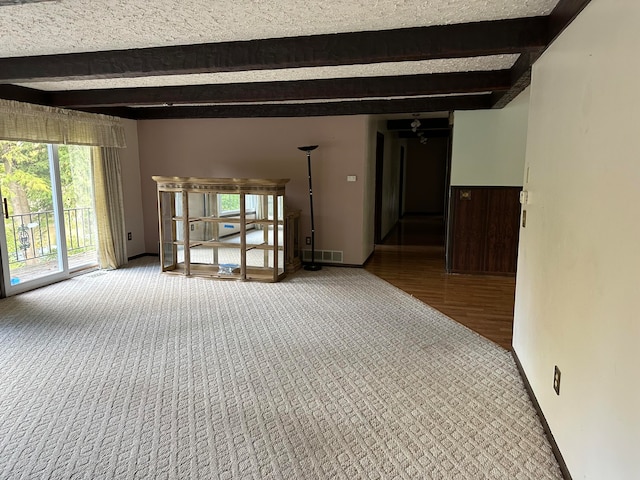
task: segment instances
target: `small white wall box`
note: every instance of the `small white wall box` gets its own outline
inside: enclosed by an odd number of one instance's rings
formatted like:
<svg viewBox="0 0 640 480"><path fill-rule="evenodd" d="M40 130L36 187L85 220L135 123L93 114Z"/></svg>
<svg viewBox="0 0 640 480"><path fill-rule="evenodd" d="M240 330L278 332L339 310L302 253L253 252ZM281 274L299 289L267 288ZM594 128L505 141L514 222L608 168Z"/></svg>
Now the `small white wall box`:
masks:
<svg viewBox="0 0 640 480"><path fill-rule="evenodd" d="M348 175L347 177L347 181L350 182L356 182L357 178L356 175Z"/></svg>

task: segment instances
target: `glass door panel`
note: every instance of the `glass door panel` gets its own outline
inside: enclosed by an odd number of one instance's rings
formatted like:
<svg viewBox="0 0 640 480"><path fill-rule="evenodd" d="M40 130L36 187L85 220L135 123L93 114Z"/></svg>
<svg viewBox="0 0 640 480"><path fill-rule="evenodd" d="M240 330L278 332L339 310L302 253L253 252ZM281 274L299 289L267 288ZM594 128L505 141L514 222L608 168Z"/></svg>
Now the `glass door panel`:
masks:
<svg viewBox="0 0 640 480"><path fill-rule="evenodd" d="M52 159L47 145L27 142L12 142L0 141L0 192L3 204L3 218L0 240L5 288L8 294L27 289L25 285L37 286L41 283L48 283L51 279L64 271L64 266L57 218L56 185Z"/></svg>
<svg viewBox="0 0 640 480"><path fill-rule="evenodd" d="M158 199L160 210L162 214L160 222L160 254L163 271L171 271L177 269L177 250L173 240L176 236L174 219L175 211L174 192L160 192Z"/></svg>
<svg viewBox="0 0 640 480"><path fill-rule="evenodd" d="M94 203L91 156L90 147L73 145L59 145L57 151L63 207L63 219L65 228L68 264L70 272L76 271L97 264L97 235L94 210Z"/></svg>

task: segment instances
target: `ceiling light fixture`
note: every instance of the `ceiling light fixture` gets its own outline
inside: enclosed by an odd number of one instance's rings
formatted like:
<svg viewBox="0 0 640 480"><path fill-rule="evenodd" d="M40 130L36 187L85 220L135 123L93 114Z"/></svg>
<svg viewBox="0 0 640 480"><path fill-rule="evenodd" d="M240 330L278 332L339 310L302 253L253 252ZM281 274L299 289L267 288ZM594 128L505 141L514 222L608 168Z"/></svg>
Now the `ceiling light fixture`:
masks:
<svg viewBox="0 0 640 480"><path fill-rule="evenodd" d="M417 136L421 144L426 144L427 142L427 137L426 137L424 132L420 131L418 133L417 131Z"/></svg>

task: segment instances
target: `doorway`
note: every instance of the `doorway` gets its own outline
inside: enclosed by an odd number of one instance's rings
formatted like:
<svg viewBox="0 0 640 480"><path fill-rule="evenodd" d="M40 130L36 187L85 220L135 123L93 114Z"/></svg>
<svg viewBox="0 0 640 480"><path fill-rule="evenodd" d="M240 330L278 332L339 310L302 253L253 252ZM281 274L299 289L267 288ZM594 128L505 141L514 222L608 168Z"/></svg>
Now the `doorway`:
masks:
<svg viewBox="0 0 640 480"><path fill-rule="evenodd" d="M382 215L383 193L384 163L384 135L378 131L376 134L376 140L375 181L375 200L374 233L374 243L379 243L382 238Z"/></svg>
<svg viewBox="0 0 640 480"><path fill-rule="evenodd" d="M2 200L3 222L0 222L0 244L3 282L5 295L9 296L67 278L73 273L97 265L97 238L95 222L92 167L90 147L71 145L57 145L26 142L0 141L0 196Z"/></svg>
<svg viewBox="0 0 640 480"><path fill-rule="evenodd" d="M446 213L447 180L449 139L445 136L430 138L425 143L413 138L404 139L404 144L399 147L400 168L399 185L399 214L397 223L381 242L381 246L390 246L437 247L444 257Z"/></svg>

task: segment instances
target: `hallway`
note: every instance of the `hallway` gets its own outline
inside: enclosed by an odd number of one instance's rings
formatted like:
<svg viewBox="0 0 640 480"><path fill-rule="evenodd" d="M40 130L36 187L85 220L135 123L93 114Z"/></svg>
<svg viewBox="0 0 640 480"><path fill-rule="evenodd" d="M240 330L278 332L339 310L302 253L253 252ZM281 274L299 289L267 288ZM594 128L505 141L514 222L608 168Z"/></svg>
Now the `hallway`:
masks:
<svg viewBox="0 0 640 480"><path fill-rule="evenodd" d="M455 320L505 348L511 351L515 281L515 277L501 276L446 274L445 269L444 246L444 226L442 217L422 216L405 216L389 234L382 245L376 245L374 254L365 265L365 269L433 307Z"/></svg>

